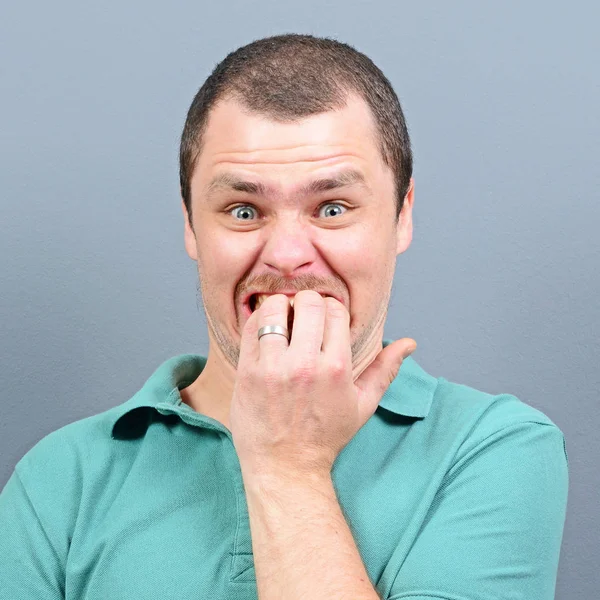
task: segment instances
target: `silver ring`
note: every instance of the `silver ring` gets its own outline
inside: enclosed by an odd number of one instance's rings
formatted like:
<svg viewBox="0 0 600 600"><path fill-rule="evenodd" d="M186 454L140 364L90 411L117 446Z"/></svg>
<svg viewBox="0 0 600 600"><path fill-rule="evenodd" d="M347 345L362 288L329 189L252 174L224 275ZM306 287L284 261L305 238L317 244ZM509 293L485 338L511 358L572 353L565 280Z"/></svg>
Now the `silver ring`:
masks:
<svg viewBox="0 0 600 600"><path fill-rule="evenodd" d="M289 333L288 329L282 326L278 325L270 325L262 327L258 330L258 339L260 340L261 337L268 334L277 334L285 336L288 341L290 340Z"/></svg>

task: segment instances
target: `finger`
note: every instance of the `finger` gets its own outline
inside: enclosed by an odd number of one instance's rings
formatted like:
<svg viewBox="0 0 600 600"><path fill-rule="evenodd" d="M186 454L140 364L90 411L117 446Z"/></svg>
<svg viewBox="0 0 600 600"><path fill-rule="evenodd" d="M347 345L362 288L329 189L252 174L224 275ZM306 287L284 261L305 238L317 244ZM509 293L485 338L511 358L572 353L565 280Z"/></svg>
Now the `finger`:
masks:
<svg viewBox="0 0 600 600"><path fill-rule="evenodd" d="M295 295L294 302L294 325L293 334L290 341L290 349L295 357L318 357L321 353L326 310L325 301L318 292L311 290L302 290Z"/></svg>
<svg viewBox="0 0 600 600"><path fill-rule="evenodd" d="M275 294L266 298L257 312L257 332L255 336L258 351L257 355L262 362L263 358L270 365L276 364L280 363L289 346L288 340L285 336L278 334L269 334L262 337L258 341L258 330L263 327L269 325L276 325L287 328L290 305L288 297L282 294Z"/></svg>
<svg viewBox="0 0 600 600"><path fill-rule="evenodd" d="M350 327L350 316L348 311L344 305L335 298L329 297L325 299L326 305L326 319L323 337L323 342L322 351L326 358L331 360L332 365L341 359L351 371L352 363L352 357Z"/></svg>
<svg viewBox="0 0 600 600"><path fill-rule="evenodd" d="M238 373L247 373L250 368L254 368L258 362L260 350L258 337L259 321L259 309L251 314L246 322L242 331L237 368Z"/></svg>
<svg viewBox="0 0 600 600"><path fill-rule="evenodd" d="M417 344L413 338L403 338L393 342L381 350L355 383L356 387L367 397L375 396L378 402L397 375L405 358L411 354L413 349Z"/></svg>

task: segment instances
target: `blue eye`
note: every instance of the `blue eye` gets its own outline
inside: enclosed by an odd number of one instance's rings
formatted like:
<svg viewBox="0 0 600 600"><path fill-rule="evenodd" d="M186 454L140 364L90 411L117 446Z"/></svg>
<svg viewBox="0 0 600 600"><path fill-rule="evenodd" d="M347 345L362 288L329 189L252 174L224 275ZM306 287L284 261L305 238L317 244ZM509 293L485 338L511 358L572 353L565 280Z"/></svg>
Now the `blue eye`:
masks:
<svg viewBox="0 0 600 600"><path fill-rule="evenodd" d="M239 205L235 206L227 211L227 214L229 214L240 209L243 209L243 211L239 211L237 215L241 215L245 213L248 214L248 209L256 211L255 207L249 204L245 204L243 205ZM330 206L334 206L342 208L346 210L349 208L339 203L335 202L328 202L324 204L319 208ZM238 220L251 220L251 218L244 217ZM339 216L340 213L332 215L335 216Z"/></svg>
<svg viewBox="0 0 600 600"><path fill-rule="evenodd" d="M228 213L230 213L235 210L242 209L244 209L244 212L248 213L248 208L251 208L251 210L257 210L249 205L239 205L229 210ZM250 220L252 219L245 218L245 217L240 220Z"/></svg>
<svg viewBox="0 0 600 600"><path fill-rule="evenodd" d="M343 208L347 211L347 207L339 203L333 202L334 203L330 202L324 204L319 208L330 206L334 206L339 208ZM336 214L331 215L333 216L339 216L340 213Z"/></svg>

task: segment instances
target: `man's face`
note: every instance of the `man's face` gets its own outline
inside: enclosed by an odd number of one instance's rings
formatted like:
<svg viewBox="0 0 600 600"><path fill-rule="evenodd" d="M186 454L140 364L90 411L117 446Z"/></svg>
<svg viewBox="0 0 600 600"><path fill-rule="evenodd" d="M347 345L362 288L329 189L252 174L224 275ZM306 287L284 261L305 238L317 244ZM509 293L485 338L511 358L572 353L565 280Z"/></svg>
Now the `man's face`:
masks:
<svg viewBox="0 0 600 600"><path fill-rule="evenodd" d="M407 249L412 239L412 184L398 222L395 215L395 186L392 171L383 163L370 110L363 100L352 95L344 108L284 124L250 112L233 100L222 101L212 109L204 136L204 143L191 182L194 233L188 225L187 212L182 202L185 221L185 250L197 263L212 348L236 369L238 363L241 335L250 310L245 301L251 290L273 293L312 289L338 298L349 309L353 363L355 368L381 350L381 341L394 275L396 256Z"/></svg>

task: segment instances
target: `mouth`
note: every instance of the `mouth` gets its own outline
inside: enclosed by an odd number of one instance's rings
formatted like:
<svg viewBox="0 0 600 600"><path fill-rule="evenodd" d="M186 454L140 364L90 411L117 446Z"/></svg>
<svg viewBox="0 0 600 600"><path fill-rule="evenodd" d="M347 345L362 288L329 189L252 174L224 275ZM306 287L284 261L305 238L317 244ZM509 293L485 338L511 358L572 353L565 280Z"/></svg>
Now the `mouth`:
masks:
<svg viewBox="0 0 600 600"><path fill-rule="evenodd" d="M265 294L257 293L253 293L247 297L243 303L244 313L247 318L254 312L255 312L260 305L264 299ZM297 292L292 293L285 293L291 301L293 301L293 297ZM321 293L322 297L336 297L329 294ZM291 306L290 314L293 314L293 303ZM259 296L263 296L260 303L258 302ZM335 298L339 301L343 303L339 298Z"/></svg>
<svg viewBox="0 0 600 600"><path fill-rule="evenodd" d="M256 294L252 294L248 300L248 305L251 313L253 313L256 309L258 297L258 294L254 293Z"/></svg>

